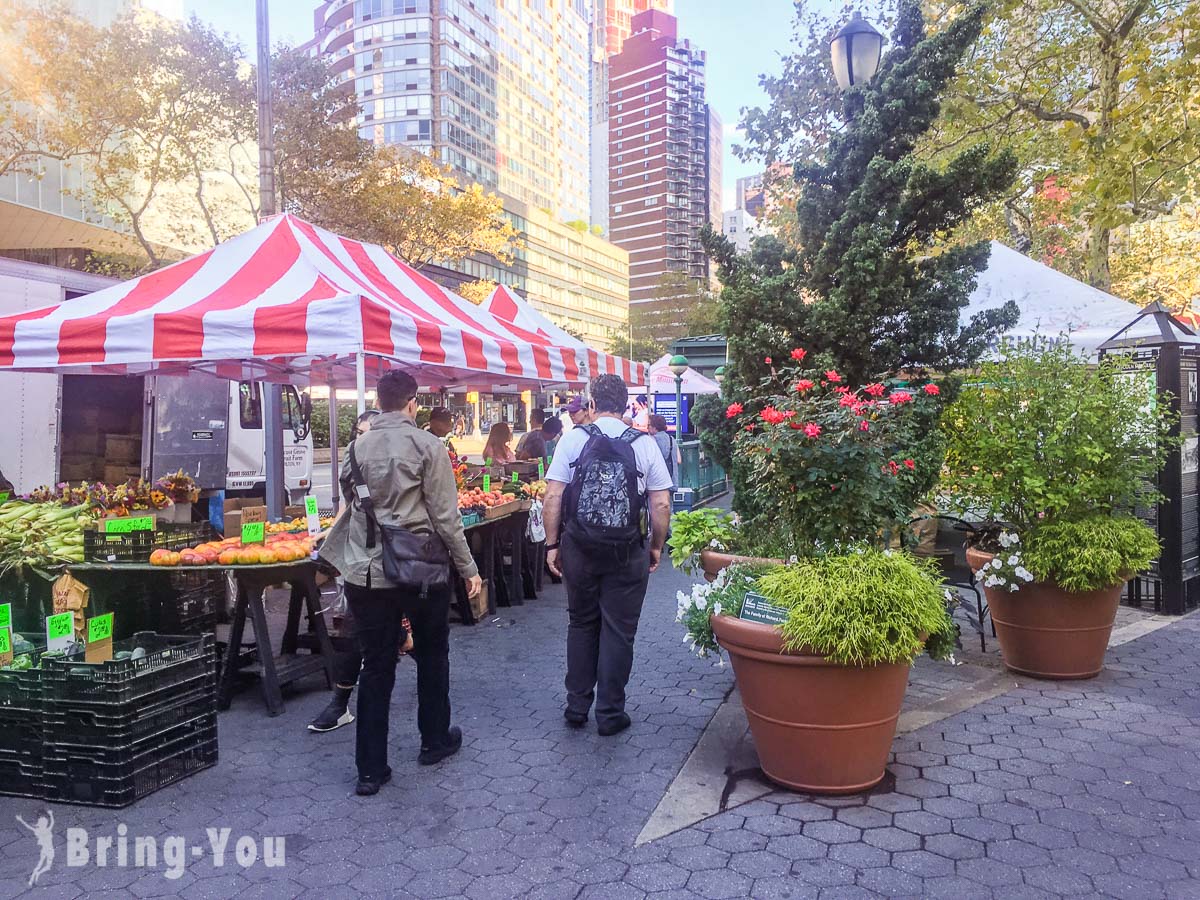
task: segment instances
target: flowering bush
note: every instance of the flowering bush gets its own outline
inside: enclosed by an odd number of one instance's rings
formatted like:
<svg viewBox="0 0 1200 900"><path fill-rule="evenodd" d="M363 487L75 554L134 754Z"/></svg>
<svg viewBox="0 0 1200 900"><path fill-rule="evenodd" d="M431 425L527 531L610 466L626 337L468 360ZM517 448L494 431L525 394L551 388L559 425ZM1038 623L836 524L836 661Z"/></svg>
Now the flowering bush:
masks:
<svg viewBox="0 0 1200 900"><path fill-rule="evenodd" d="M94 483L82 482L74 485L64 482L53 487L41 486L29 494L26 499L35 502L60 503L65 506L75 506L86 505L92 515L123 516L156 509L163 509L171 505L171 501L166 494L140 479L133 479L121 485L110 485L99 482Z"/></svg>
<svg viewBox="0 0 1200 900"><path fill-rule="evenodd" d="M692 646L698 656L704 658L713 653L720 655L720 650L711 627L710 616L724 614L735 615L739 613L746 594L752 590L760 577L776 568L774 564L757 562L731 565L722 571L712 583L702 583L694 585L690 593L678 592L677 621L683 624L686 630L684 641Z"/></svg>
<svg viewBox="0 0 1200 900"><path fill-rule="evenodd" d="M762 384L753 404L733 403L725 413L740 426L734 441L734 459L761 509L787 530L793 552L803 557L862 542L882 542L906 522L941 461L921 443L936 412L939 389L936 385L890 387L880 381L853 390L836 370L804 370L802 348L791 355L796 364L778 367Z"/></svg>
<svg viewBox="0 0 1200 900"><path fill-rule="evenodd" d="M1023 565L1021 542L1017 534L1001 530L998 536L1000 550L978 575L984 587L1015 592L1023 585L1034 581L1034 575Z"/></svg>

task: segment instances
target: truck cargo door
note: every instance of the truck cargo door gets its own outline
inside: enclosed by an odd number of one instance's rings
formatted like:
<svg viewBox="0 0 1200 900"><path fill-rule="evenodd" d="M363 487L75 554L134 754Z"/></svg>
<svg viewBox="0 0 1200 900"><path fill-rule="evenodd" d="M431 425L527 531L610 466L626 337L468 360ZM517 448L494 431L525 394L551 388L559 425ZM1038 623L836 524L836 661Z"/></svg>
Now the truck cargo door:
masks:
<svg viewBox="0 0 1200 900"><path fill-rule="evenodd" d="M181 469L196 480L202 490L225 489L228 440L229 382L204 373L193 372L184 377L162 376L146 379L154 415L150 478L154 479Z"/></svg>

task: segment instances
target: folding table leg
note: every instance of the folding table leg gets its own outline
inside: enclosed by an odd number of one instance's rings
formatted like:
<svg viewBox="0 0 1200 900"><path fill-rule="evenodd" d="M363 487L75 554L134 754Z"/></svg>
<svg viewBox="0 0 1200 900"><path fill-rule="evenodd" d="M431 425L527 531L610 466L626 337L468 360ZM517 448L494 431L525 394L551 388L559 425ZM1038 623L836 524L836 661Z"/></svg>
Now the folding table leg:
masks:
<svg viewBox="0 0 1200 900"><path fill-rule="evenodd" d="M332 689L334 684L334 651L322 610L320 588L316 585L315 578L308 578L301 582L293 582L293 593L302 593L306 601L310 627L315 630L324 666L328 689Z"/></svg>
<svg viewBox="0 0 1200 900"><path fill-rule="evenodd" d="M237 597L230 629L218 695L218 709L227 710L230 706L234 682L238 675L246 617L248 597L245 587L239 582L237 588Z"/></svg>
<svg viewBox="0 0 1200 900"><path fill-rule="evenodd" d="M293 654L297 653L298 635L301 609L305 602L303 585L293 581L290 585L291 590L290 594L287 620L281 644L281 654Z"/></svg>
<svg viewBox="0 0 1200 900"><path fill-rule="evenodd" d="M258 649L259 660L262 670L262 683L264 698L270 716L280 715L284 710L282 695L276 669L274 651L267 623L263 599L263 587L256 585L248 589L249 597L248 601Z"/></svg>

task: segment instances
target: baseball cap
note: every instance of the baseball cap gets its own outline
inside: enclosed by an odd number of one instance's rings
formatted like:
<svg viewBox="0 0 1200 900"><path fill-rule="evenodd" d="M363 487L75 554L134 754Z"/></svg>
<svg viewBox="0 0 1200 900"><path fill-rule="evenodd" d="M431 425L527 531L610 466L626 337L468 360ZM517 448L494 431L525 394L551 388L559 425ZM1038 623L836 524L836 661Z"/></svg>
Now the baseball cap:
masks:
<svg viewBox="0 0 1200 900"><path fill-rule="evenodd" d="M585 408L585 400L581 397L578 396L571 399L567 405L566 409L569 414L574 414L583 411Z"/></svg>

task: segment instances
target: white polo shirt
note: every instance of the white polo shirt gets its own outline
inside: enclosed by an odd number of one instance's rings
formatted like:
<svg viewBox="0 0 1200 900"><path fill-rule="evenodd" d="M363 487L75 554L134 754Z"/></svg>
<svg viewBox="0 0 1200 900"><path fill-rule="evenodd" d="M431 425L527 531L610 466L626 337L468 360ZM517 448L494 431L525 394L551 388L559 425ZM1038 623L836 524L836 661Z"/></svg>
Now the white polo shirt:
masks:
<svg viewBox="0 0 1200 900"><path fill-rule="evenodd" d="M641 493L672 489L673 481L667 469L662 454L654 440L649 435L643 434L632 445L639 472L638 488ZM573 476L572 464L578 460L590 436L584 428L574 428L560 439L549 469L546 473L546 479L569 484ZM609 416L600 416L594 422L606 436L618 439L628 428L620 419Z"/></svg>

